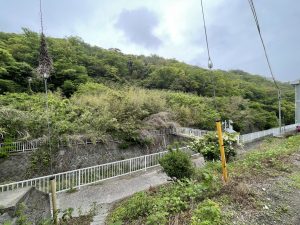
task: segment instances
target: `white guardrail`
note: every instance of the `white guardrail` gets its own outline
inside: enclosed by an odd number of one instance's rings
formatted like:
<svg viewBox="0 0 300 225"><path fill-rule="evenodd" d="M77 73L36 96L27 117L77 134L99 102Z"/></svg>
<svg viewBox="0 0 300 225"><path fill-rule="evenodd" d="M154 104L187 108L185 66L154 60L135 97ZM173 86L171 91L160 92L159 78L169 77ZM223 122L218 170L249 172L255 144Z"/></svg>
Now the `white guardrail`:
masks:
<svg viewBox="0 0 300 225"><path fill-rule="evenodd" d="M173 129L173 134L174 134L187 137L200 137L204 135L208 132L207 130L203 130L190 128L184 127L178 127Z"/></svg>
<svg viewBox="0 0 300 225"><path fill-rule="evenodd" d="M22 152L35 150L39 147L39 143L41 143L37 140L31 140L33 141L22 142L18 142L4 143L0 143L0 151L4 151L9 153L18 152Z"/></svg>
<svg viewBox="0 0 300 225"><path fill-rule="evenodd" d="M239 138L239 142L244 143L248 143L258 139L260 139L267 136L275 136L280 134L279 128L272 128L272 129L261 131L256 132L247 134L240 135ZM283 134L291 131L296 130L296 128L297 124L291 124L293 125L282 126L281 131Z"/></svg>
<svg viewBox="0 0 300 225"><path fill-rule="evenodd" d="M34 187L39 190L50 194L50 178L55 177L56 181L56 186L57 192L61 192L69 190L73 188L77 188L113 178L133 173L139 171L148 169L159 165L159 159L169 151L164 151L156 153L133 158L123 160L89 167L45 176L7 184L0 185L0 192L10 191L26 187ZM190 150L186 147L185 147L179 149L186 151Z"/></svg>

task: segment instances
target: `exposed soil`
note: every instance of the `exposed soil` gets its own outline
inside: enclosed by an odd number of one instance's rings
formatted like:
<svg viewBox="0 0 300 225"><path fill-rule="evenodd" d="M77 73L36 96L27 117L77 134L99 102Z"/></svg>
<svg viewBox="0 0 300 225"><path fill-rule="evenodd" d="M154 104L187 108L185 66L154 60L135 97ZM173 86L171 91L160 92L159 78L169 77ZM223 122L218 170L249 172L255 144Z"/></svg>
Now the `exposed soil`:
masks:
<svg viewBox="0 0 300 225"><path fill-rule="evenodd" d="M222 206L224 214L228 217L228 224L263 225L300 225L300 187L299 180L295 181L295 176L298 180L300 176L300 152L297 153L282 159L280 163L275 168L265 171L263 176L254 176L250 178L242 179L228 184L224 189L224 194L220 197L216 197L216 201L220 202Z"/></svg>

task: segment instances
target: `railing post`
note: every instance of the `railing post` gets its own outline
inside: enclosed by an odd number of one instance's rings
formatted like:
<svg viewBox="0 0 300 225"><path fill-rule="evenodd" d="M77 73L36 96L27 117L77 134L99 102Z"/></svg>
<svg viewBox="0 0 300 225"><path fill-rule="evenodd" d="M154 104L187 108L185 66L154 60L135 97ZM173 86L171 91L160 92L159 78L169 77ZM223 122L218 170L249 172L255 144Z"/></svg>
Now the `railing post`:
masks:
<svg viewBox="0 0 300 225"><path fill-rule="evenodd" d="M132 173L132 159L130 159L129 162L130 162L129 167L129 172Z"/></svg>
<svg viewBox="0 0 300 225"><path fill-rule="evenodd" d="M147 158L145 154L144 158L145 170L146 172L147 168L147 160L146 162Z"/></svg>
<svg viewBox="0 0 300 225"><path fill-rule="evenodd" d="M78 175L78 189L80 189L81 185L81 171L79 168Z"/></svg>
<svg viewBox="0 0 300 225"><path fill-rule="evenodd" d="M25 144L23 142L22 147L23 153L25 150Z"/></svg>

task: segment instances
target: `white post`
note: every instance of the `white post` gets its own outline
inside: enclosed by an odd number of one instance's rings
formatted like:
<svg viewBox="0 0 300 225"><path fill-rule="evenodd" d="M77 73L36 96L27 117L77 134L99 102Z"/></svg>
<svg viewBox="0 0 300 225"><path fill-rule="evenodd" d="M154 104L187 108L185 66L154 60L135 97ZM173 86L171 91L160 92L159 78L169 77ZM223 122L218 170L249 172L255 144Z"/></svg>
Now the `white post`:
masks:
<svg viewBox="0 0 300 225"><path fill-rule="evenodd" d="M146 172L147 168L147 163L146 159L147 159L145 154L144 158L145 170Z"/></svg>
<svg viewBox="0 0 300 225"><path fill-rule="evenodd" d="M129 160L130 163L129 168L131 174L132 172L132 160L130 158L130 162Z"/></svg>
<svg viewBox="0 0 300 225"><path fill-rule="evenodd" d="M81 185L81 171L79 168L78 179L78 189L80 189Z"/></svg>

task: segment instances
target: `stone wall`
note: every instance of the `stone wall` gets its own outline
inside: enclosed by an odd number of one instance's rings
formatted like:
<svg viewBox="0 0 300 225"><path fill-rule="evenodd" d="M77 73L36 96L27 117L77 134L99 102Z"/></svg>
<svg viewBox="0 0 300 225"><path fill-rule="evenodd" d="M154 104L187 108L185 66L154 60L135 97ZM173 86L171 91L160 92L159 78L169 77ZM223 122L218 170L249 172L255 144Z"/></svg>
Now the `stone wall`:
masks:
<svg viewBox="0 0 300 225"><path fill-rule="evenodd" d="M165 150L164 144L168 145L177 141L181 141L186 139L171 135L165 135L163 136L156 136L153 144L151 145L142 147L138 145L127 147L129 148L123 149L119 148L119 143L112 141L105 144L95 144L79 145L61 148L53 157L53 173L57 173L92 166L139 156L153 153ZM44 168L33 172L29 169L32 161L32 154L39 154L38 150L34 153L21 153L9 156L7 159L0 159L0 183L17 181L50 174L50 170L48 165Z"/></svg>

